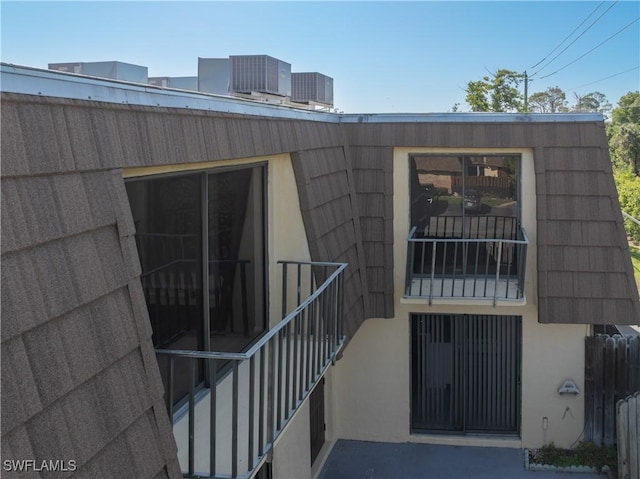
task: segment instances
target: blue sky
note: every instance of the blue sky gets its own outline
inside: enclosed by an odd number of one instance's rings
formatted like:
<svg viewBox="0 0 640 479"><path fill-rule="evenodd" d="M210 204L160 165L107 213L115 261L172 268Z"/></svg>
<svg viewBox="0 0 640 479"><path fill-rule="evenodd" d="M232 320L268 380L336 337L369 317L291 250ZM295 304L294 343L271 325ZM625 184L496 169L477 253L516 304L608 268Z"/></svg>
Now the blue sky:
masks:
<svg viewBox="0 0 640 479"><path fill-rule="evenodd" d="M366 2L245 2L169 2L165 1L117 2L11 2L1 1L1 61L46 69L48 63L115 60L147 66L150 76L196 76L198 57L225 57L244 54L267 54L292 64L292 71L318 71L334 78L334 103L337 108L348 113L427 112L449 111L456 102L466 111L464 88L469 80L479 80L490 71L504 68L534 74L546 63L530 68L542 59L552 60L606 10L610 9L565 51L533 77L529 92L541 91L550 86L560 86L572 101L574 93L583 94L596 90L604 93L613 105L625 92L640 90L640 2L611 0L590 2L528 1ZM549 55L599 5L599 9L562 45ZM567 65L590 50L582 59Z"/></svg>

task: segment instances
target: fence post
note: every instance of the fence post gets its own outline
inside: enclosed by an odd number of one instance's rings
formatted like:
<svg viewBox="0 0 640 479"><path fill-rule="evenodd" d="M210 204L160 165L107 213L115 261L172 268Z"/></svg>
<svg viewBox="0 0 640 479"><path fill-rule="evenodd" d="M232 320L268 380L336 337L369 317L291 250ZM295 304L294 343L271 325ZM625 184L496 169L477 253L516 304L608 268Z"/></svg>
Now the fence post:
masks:
<svg viewBox="0 0 640 479"><path fill-rule="evenodd" d="M628 403L623 400L619 400L617 407L617 442L618 470L618 477L621 479L627 479L629 476L629 450L628 446L629 420L628 412L629 410Z"/></svg>
<svg viewBox="0 0 640 479"><path fill-rule="evenodd" d="M586 440L595 442L595 419L596 415L595 406L595 386L594 382L596 373L594 361L595 353L595 349L597 346L597 339L593 336L587 336L585 339L585 409L584 418L585 424L584 426L585 430L584 434Z"/></svg>
<svg viewBox="0 0 640 479"><path fill-rule="evenodd" d="M594 416L593 441L598 445L603 444L603 417L604 413L603 402L603 390L604 346L604 342L602 336L596 336L596 341L593 360L595 376L594 377L594 395L593 412Z"/></svg>
<svg viewBox="0 0 640 479"><path fill-rule="evenodd" d="M618 473L619 479L633 479L640 476L640 392L637 392L633 395L617 402L617 408Z"/></svg>
<svg viewBox="0 0 640 479"><path fill-rule="evenodd" d="M625 337L618 335L612 336L600 334L593 337L585 337L585 412L584 433L585 439L600 445L612 445L616 443L616 427L617 401L640 390L640 337Z"/></svg>
<svg viewBox="0 0 640 479"><path fill-rule="evenodd" d="M603 377L604 375L604 423L603 427L604 431L604 444L608 446L613 445L615 441L615 382L616 376L615 372L616 364L615 358L616 348L616 343L613 337L607 337L605 341L605 355Z"/></svg>

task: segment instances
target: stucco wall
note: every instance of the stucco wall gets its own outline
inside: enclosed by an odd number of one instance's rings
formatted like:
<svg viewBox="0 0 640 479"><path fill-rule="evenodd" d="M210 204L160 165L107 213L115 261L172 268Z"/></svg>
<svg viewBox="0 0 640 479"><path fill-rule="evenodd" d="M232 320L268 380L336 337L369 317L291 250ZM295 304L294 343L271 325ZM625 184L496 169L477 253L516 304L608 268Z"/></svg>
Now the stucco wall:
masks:
<svg viewBox="0 0 640 479"><path fill-rule="evenodd" d="M536 202L533 152L529 149L475 149L395 148L394 153L394 297L395 319L369 319L358 331L335 370L336 418L338 438L399 442L419 442L534 447L552 441L561 446L569 446L580 436L583 424L584 396L560 396L556 391L565 379L573 379L582 392L584 388L584 347L585 325L539 324L537 318ZM407 242L409 226L409 153L441 153L520 153L522 158L521 175L522 224L529 237L525 291L526 303L499 303L496 308L486 301L435 301L430 307L425 300L403 299ZM521 439L410 434L410 313L448 313L522 316L522 402Z"/></svg>
<svg viewBox="0 0 640 479"><path fill-rule="evenodd" d="M309 435L310 433L309 410L309 402L307 399L300 407L298 411L278 440L274 448L273 461L272 465L273 477L285 479L311 479Z"/></svg>

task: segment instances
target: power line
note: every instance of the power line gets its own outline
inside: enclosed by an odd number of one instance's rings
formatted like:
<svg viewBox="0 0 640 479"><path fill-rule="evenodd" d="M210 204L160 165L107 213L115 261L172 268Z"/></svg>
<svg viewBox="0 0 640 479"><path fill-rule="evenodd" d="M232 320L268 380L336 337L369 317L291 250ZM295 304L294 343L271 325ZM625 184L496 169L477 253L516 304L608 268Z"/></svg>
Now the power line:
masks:
<svg viewBox="0 0 640 479"><path fill-rule="evenodd" d="M579 60L585 56L601 46L616 36L636 22L640 19L640 17L638 17L624 27L602 42L571 62L565 65L559 69L547 75L540 77L540 79L548 78L548 77L553 75L561 71Z"/></svg>
<svg viewBox="0 0 640 479"><path fill-rule="evenodd" d="M547 67L556 59L570 47L588 31L605 15L617 4L619 0L615 0L607 10L606 10L597 18L577 37L561 51L544 65L531 75L532 77Z"/></svg>
<svg viewBox="0 0 640 479"><path fill-rule="evenodd" d="M575 87L569 88L566 90L571 91L576 90L581 88L595 84L600 82L632 71L640 68L640 65L639 65L624 71L620 72L619 72L592 82Z"/></svg>
<svg viewBox="0 0 640 479"><path fill-rule="evenodd" d="M541 60L529 68L533 69L543 62L553 53L579 29L598 9L604 4L606 0L604 0L593 9L590 14L566 37L552 50Z"/></svg>

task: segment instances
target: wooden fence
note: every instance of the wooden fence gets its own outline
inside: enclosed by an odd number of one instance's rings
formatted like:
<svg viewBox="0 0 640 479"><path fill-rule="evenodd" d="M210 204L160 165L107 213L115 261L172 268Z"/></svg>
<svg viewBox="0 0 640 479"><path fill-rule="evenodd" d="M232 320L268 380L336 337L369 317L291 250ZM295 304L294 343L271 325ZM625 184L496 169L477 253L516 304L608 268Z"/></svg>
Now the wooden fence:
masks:
<svg viewBox="0 0 640 479"><path fill-rule="evenodd" d="M640 478L640 392L636 392L634 395L618 402L617 407L617 442L618 464L618 479L629 479Z"/></svg>
<svg viewBox="0 0 640 479"><path fill-rule="evenodd" d="M507 176L494 177L496 176L467 176L465 179L466 188L493 189L508 190L510 186L510 178ZM462 176L454 176L452 179L452 185L462 187Z"/></svg>
<svg viewBox="0 0 640 479"><path fill-rule="evenodd" d="M617 402L640 390L640 336L630 337L617 336L599 335L585 338L585 426L584 439L599 445L612 445L616 443L616 406Z"/></svg>

